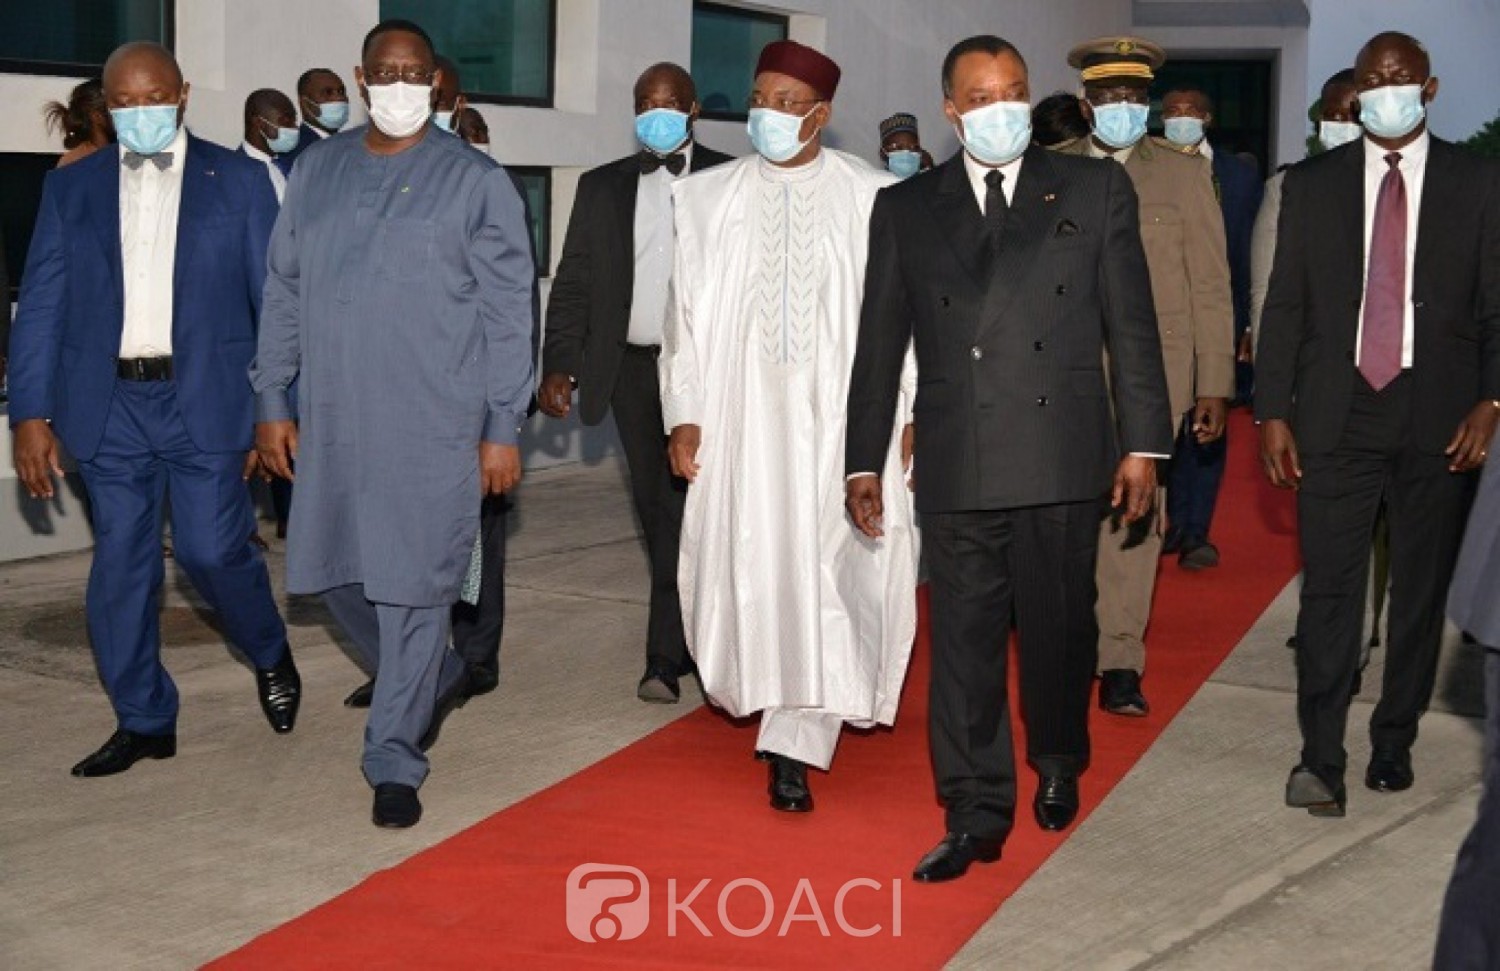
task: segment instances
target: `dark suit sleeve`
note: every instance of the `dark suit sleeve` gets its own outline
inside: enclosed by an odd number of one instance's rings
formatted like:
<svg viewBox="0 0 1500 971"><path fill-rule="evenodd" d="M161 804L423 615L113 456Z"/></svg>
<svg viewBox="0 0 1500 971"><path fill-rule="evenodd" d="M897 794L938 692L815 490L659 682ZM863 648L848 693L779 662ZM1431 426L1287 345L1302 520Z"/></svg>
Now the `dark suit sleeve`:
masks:
<svg viewBox="0 0 1500 971"><path fill-rule="evenodd" d="M845 474L883 471L893 429L903 363L912 332L912 312L899 262L897 221L891 211L893 206L887 191L878 193L871 216L869 249L859 330L848 396Z"/></svg>
<svg viewBox="0 0 1500 971"><path fill-rule="evenodd" d="M1303 228L1307 205L1304 199L1306 174L1293 169L1287 172L1282 182L1282 196L1271 276L1262 316L1255 363L1256 375L1254 409L1257 420L1289 420L1293 406L1297 358L1305 326L1305 235Z"/></svg>
<svg viewBox="0 0 1500 971"><path fill-rule="evenodd" d="M1480 255L1480 286L1476 314L1479 325L1481 348L1481 399L1500 400L1500 162L1492 161L1486 164L1490 187L1487 206L1483 216L1482 251Z"/></svg>
<svg viewBox="0 0 1500 971"><path fill-rule="evenodd" d="M590 281L594 272L590 224L600 216L592 202L595 181L588 174L580 182L565 237L563 251L553 282L547 311L543 357L543 374L564 373L576 378L580 372L590 316Z"/></svg>
<svg viewBox="0 0 1500 971"><path fill-rule="evenodd" d="M10 284L3 233L0 233L0 361L8 357L10 329L11 321ZM4 369L0 369L2 375Z"/></svg>
<svg viewBox="0 0 1500 971"><path fill-rule="evenodd" d="M1121 165L1106 166L1106 203L1108 211L1100 273L1106 343L1109 351L1113 396L1122 452L1169 456L1173 452L1172 418L1148 269L1139 226L1139 202L1131 182Z"/></svg>
<svg viewBox="0 0 1500 971"><path fill-rule="evenodd" d="M56 173L50 173L46 179L23 278L24 286L11 339L10 362L8 366L9 420L12 427L25 420L53 418L54 409L54 386L66 298L66 259L63 224L58 209Z"/></svg>
<svg viewBox="0 0 1500 971"><path fill-rule="evenodd" d="M274 190L268 179L260 177L260 173L247 171L245 182L249 199L246 223L245 255L246 261L246 276L252 310L252 319L259 321L262 304L270 238L279 210Z"/></svg>

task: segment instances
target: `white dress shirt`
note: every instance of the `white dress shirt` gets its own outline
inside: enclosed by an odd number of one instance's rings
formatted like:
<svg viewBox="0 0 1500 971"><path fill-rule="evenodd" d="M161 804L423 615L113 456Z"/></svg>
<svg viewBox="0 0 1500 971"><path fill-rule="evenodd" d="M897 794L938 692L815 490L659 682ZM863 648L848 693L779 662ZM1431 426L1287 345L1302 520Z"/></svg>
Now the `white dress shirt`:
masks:
<svg viewBox="0 0 1500 971"><path fill-rule="evenodd" d="M122 163L127 149L122 145L118 147L122 162L120 169L120 223L124 305L123 324L119 354L121 358L162 357L172 354L173 285L179 209L187 143L186 130L181 128L164 151L172 153L171 165L161 171L149 160L133 171Z"/></svg>
<svg viewBox="0 0 1500 971"><path fill-rule="evenodd" d="M247 156L263 163L266 168L271 181L279 204L283 201L286 185L286 177L276 165L273 158L270 154L261 151L247 142L243 142L241 149Z"/></svg>
<svg viewBox="0 0 1500 971"><path fill-rule="evenodd" d="M1024 153L1011 161L997 167L987 166L979 163L966 150L963 154L964 166L981 213L985 213L988 185L985 180L990 170L998 170L1003 176L1001 187L1008 206L1012 204L1016 185L1024 157Z"/></svg>
<svg viewBox="0 0 1500 971"><path fill-rule="evenodd" d="M1430 141L1430 135L1425 131L1414 141L1400 150L1401 160L1398 164L1405 186L1407 206L1405 280L1401 365L1403 369L1411 368L1413 359L1414 311L1412 300L1414 258L1416 249L1419 211ZM1389 152L1366 137L1364 141L1364 270L1362 277L1367 286L1370 251L1376 208L1381 183L1390 168L1384 158ZM1362 311L1355 352L1356 363L1362 347L1364 320ZM1362 307L1368 305L1362 299Z"/></svg>
<svg viewBox="0 0 1500 971"><path fill-rule="evenodd" d="M627 338L628 343L641 346L653 346L662 344L668 284L673 265L674 243L671 185L678 177L664 165L655 171L638 177L634 224L634 284ZM682 172L683 176L691 170L692 143L691 139L679 151L686 160Z"/></svg>

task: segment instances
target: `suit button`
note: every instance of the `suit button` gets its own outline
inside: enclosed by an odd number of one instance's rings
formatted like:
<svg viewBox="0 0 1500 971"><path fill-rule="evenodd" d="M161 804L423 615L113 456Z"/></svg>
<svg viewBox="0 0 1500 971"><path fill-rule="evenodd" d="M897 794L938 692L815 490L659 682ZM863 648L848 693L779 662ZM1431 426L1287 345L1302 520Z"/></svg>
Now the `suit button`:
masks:
<svg viewBox="0 0 1500 971"><path fill-rule="evenodd" d="M1040 352L1045 349L1045 342L1040 340L1035 341L1033 346L1035 351Z"/></svg>
<svg viewBox="0 0 1500 971"><path fill-rule="evenodd" d="M1043 407L1047 406L1048 402L1048 398L1045 396L1039 396L1037 399L1037 405Z"/></svg>
<svg viewBox="0 0 1500 971"><path fill-rule="evenodd" d="M970 353L972 359L977 361L983 359L983 349L977 346L973 346Z"/></svg>
<svg viewBox="0 0 1500 971"><path fill-rule="evenodd" d="M942 307L946 308L950 306L950 298L946 296L941 297L939 302Z"/></svg>
<svg viewBox="0 0 1500 971"><path fill-rule="evenodd" d="M1056 288L1056 294L1060 296L1067 294L1067 289L1066 285L1059 284Z"/></svg>

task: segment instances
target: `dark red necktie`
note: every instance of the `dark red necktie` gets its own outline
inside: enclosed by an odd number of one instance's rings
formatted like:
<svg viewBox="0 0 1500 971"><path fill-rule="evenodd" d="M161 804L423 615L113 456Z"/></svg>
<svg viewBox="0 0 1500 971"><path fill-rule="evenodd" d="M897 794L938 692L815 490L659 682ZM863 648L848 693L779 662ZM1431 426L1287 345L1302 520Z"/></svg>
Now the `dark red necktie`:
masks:
<svg viewBox="0 0 1500 971"><path fill-rule="evenodd" d="M1385 156L1389 169L1380 183L1371 235L1358 370L1375 391L1383 390L1401 372L1406 296L1407 216L1406 188L1399 166L1401 155L1393 152Z"/></svg>

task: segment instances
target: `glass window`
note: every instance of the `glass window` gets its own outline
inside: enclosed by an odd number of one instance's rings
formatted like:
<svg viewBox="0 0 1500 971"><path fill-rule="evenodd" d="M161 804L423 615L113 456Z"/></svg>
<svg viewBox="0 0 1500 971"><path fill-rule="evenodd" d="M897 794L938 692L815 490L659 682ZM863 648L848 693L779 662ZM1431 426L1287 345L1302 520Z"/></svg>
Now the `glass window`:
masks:
<svg viewBox="0 0 1500 971"><path fill-rule="evenodd" d="M1208 136L1215 150L1233 153L1247 152L1255 156L1263 179L1269 174L1266 164L1270 156L1273 109L1273 62L1267 58L1240 60L1170 60L1157 71L1152 86L1152 123L1160 125L1161 98L1176 87L1191 87L1204 91L1214 103L1214 122Z"/></svg>
<svg viewBox="0 0 1500 971"><path fill-rule="evenodd" d="M691 71L698 90L702 117L720 120L745 120L747 116L745 105L753 86L754 68L763 46L774 41L788 39L788 17L709 2L695 2L693 6Z"/></svg>
<svg viewBox="0 0 1500 971"><path fill-rule="evenodd" d="M36 2L0 2L0 71L84 77L97 75L110 52L128 40L151 40L173 45L173 0L40 0Z"/></svg>
<svg viewBox="0 0 1500 971"><path fill-rule="evenodd" d="M399 18L412 20L429 33L439 53L457 63L461 71L462 89L473 102L552 106L556 24L555 0L380 0L381 19Z"/></svg>
<svg viewBox="0 0 1500 971"><path fill-rule="evenodd" d="M539 275L543 277L550 276L550 249L551 189L552 173L550 168L527 166L506 166L507 170L521 183L531 223L531 230Z"/></svg>

